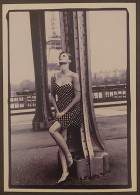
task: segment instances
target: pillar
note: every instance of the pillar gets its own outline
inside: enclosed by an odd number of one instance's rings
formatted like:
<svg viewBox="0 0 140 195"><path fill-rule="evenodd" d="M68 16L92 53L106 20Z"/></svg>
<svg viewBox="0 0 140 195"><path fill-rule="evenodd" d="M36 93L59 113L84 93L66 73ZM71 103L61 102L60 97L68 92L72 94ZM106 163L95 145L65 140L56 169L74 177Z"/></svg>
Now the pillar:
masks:
<svg viewBox="0 0 140 195"><path fill-rule="evenodd" d="M89 36L88 15L87 11L73 11L67 10L69 11L61 11L60 14L61 33L62 41L62 50L69 52L73 55L73 59L71 67L71 70L77 72L80 77L81 91L83 106L83 113L84 117L83 126L80 130L82 147L84 155L83 159L76 160L77 166L77 178L81 178L85 176L92 176L107 172L109 168L108 156L105 145L103 141L100 136L96 120L92 95L91 69L90 64L90 48L89 44L90 40Z"/></svg>
<svg viewBox="0 0 140 195"><path fill-rule="evenodd" d="M34 62L35 81L36 91L36 106L35 115L33 119L33 129L35 130L48 129L52 123L53 117L49 101L48 90L48 80L47 76L46 59L46 49L45 30L45 23L44 12L42 11L34 11L34 10L29 12L30 14L31 35L32 41L33 60Z"/></svg>

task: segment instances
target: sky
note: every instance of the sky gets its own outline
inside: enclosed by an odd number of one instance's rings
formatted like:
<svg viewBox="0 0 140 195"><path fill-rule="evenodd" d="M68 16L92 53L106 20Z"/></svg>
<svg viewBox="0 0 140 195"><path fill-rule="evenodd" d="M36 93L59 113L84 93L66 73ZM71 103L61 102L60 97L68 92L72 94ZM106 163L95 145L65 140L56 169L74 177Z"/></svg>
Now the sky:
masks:
<svg viewBox="0 0 140 195"><path fill-rule="evenodd" d="M34 74L33 63L32 48L31 41L30 26L29 13L19 12L20 13L15 12L17 13L12 12L14 13L10 13L9 21L10 25L10 71L10 80L12 84L18 84L24 80L27 79L34 81Z"/></svg>
<svg viewBox="0 0 140 195"><path fill-rule="evenodd" d="M126 32L127 34L126 27L126 11L90 11L89 16L89 26L88 28L90 36L89 37L90 48L91 58L91 69L92 73L103 71L111 71L115 69L126 69L127 65L127 39ZM33 61L31 40L30 27L29 12L17 12L15 13L10 13L10 80L12 84L18 84L25 80L30 79L28 80L34 81L34 74ZM51 16L50 12L45 14L46 34L46 41L52 33L51 20ZM60 33L59 22L59 17L57 20L55 27L58 34Z"/></svg>
<svg viewBox="0 0 140 195"><path fill-rule="evenodd" d="M126 12L124 11L99 11L93 12L92 10L89 15L90 36L91 58L91 63L92 71L97 71L106 70L108 71L116 69L126 69L127 65L127 39Z"/></svg>

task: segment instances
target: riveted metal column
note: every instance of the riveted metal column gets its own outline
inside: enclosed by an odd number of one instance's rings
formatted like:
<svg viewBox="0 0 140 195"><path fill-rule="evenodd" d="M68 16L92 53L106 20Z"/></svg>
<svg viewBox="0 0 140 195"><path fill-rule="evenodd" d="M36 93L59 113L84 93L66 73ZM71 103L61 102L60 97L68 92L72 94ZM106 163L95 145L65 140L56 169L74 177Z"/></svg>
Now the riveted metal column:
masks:
<svg viewBox="0 0 140 195"><path fill-rule="evenodd" d="M107 156L108 156L106 152L105 146L99 134L98 128L97 126L93 104L91 80L91 76L90 57L89 32L88 20L86 11L77 11L78 31L79 44L80 68L82 92L83 107L84 121L85 133L90 162L90 172L91 176L102 173L106 169L108 169L108 161Z"/></svg>
<svg viewBox="0 0 140 195"><path fill-rule="evenodd" d="M50 108L48 93L48 81L47 77L46 60L46 49L45 30L45 25L44 12L42 11L30 11L30 17L31 31L32 43L33 55L34 65L35 75L36 95L36 108L35 115L33 121L33 128L34 130L38 130L42 129L47 128L50 126L51 122L50 122L53 118Z"/></svg>
<svg viewBox="0 0 140 195"><path fill-rule="evenodd" d="M89 18L89 12L86 12L86 17L85 21L86 25L85 29L86 27L87 43L87 50L88 66L88 71L89 85L89 89L88 87L89 93L89 108L92 108L90 109L89 110L89 111L91 130L92 143L94 146L94 150L97 151L106 151L106 148L104 143L101 137L100 136L96 120L94 108L94 104L92 94L92 81L91 77L92 79L91 72L91 57L90 42L91 38L90 40L90 34L89 29L90 31Z"/></svg>
<svg viewBox="0 0 140 195"><path fill-rule="evenodd" d="M80 60L81 78L81 83L85 78L85 84L86 90L84 96L86 96L86 98L88 102L88 115L90 127L90 131L92 139L92 143L96 148L98 147L97 151L98 150L105 150L105 146L99 134L98 127L96 121L94 109L93 105L92 88L91 83L92 85L91 78L91 74L90 55L90 45L89 30L89 26L87 26L88 21L87 16L88 12L87 14L85 11L79 11L77 12L78 24L79 44Z"/></svg>
<svg viewBox="0 0 140 195"><path fill-rule="evenodd" d="M80 178L83 175L79 172L83 172L83 166L86 166L87 173L82 173L86 176L92 176L104 172L104 170L108 170L108 160L106 151L105 146L99 134L99 133L96 121L94 109L93 105L92 90L90 59L89 32L88 20L86 11L66 11L60 13L61 30L62 42L63 50L69 52L74 51L74 62L73 66L75 66L75 71L79 74L82 93L83 111L84 119L83 126L80 130L81 134L81 139L84 157L85 159L77 161L77 169ZM71 23L67 22L71 20Z"/></svg>
<svg viewBox="0 0 140 195"><path fill-rule="evenodd" d="M79 46L79 40L78 27L78 23L77 12L75 11L73 11L73 19L74 33L73 31L74 35L74 44L75 48L74 46L75 54L75 61L76 71L80 76L80 61Z"/></svg>
<svg viewBox="0 0 140 195"><path fill-rule="evenodd" d="M89 164L91 168L92 166L92 160L94 156L94 152L91 140L90 131L90 123L88 114L89 112L88 101L89 101L87 96L88 92L88 86L89 84L87 78L88 77L87 72L88 67L87 60L88 60L87 57L86 39L85 22L85 12L81 11L78 11L77 15L78 25L79 44L80 62L79 66L80 65L81 83L82 96L83 108L84 121L85 133L86 139L88 152L89 156ZM91 171L91 176L93 176L92 173Z"/></svg>
<svg viewBox="0 0 140 195"><path fill-rule="evenodd" d="M74 41L75 49L74 47L75 51L75 61L76 71L79 75L80 76L80 80L81 80L81 76L80 63L80 56L79 41L78 25L78 22L77 11L73 11L73 17L74 33ZM88 149L86 140L86 136L84 126L80 129L81 134L81 138L83 150L84 156L87 160L89 156ZM80 84L81 86L81 81ZM82 86L81 87L82 89Z"/></svg>
<svg viewBox="0 0 140 195"><path fill-rule="evenodd" d="M71 54L72 56L71 63L69 69L75 72L76 72L75 61L75 52L74 48L75 48L74 42L73 31L74 33L73 18L73 12L71 11L61 11L60 14L60 25L61 35L62 47L62 51L65 51Z"/></svg>
<svg viewBox="0 0 140 195"><path fill-rule="evenodd" d="M61 31L62 49L64 51L72 53L73 60L72 63L73 66L72 66L71 70L77 72L81 78L80 69L80 64L79 45L78 23L77 16L77 12L75 11L63 11L61 12L60 13L60 17ZM86 139L84 126L80 129L81 139L81 146L83 151L84 159L77 161L77 176L80 178L84 176L90 176L89 161L89 154L88 150L87 143ZM77 144L77 140L75 138L74 134L72 134L72 139L74 143L74 140ZM70 149L72 146L70 144L72 144L71 140L69 143L69 147ZM75 132L77 131L73 131L73 133ZM69 141L69 136L68 139ZM82 172L81 170L82 168ZM93 150L92 151L93 153ZM83 171L84 170L86 171Z"/></svg>

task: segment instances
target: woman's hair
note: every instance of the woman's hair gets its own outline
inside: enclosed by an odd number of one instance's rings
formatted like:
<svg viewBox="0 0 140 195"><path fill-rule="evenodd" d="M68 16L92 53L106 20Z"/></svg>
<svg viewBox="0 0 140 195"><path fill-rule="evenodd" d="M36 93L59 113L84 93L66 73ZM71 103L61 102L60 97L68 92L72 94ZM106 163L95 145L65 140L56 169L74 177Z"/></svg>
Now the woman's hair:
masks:
<svg viewBox="0 0 140 195"><path fill-rule="evenodd" d="M59 55L59 57L64 53L65 53L69 56L69 60L71 60L71 54L67 52L62 51Z"/></svg>

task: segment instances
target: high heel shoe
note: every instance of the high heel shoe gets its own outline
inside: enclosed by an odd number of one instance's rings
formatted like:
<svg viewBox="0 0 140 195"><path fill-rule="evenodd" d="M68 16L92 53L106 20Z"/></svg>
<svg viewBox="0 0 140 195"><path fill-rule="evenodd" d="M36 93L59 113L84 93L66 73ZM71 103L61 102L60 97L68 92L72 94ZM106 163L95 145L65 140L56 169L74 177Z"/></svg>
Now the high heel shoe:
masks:
<svg viewBox="0 0 140 195"><path fill-rule="evenodd" d="M61 185L65 183L68 179L69 177L69 173L65 174L62 174L61 178L57 181L59 182L56 182L56 185Z"/></svg>
<svg viewBox="0 0 140 195"><path fill-rule="evenodd" d="M73 159L71 154L67 155L67 159L66 157L67 161L67 164L69 168L71 167L73 163Z"/></svg>

